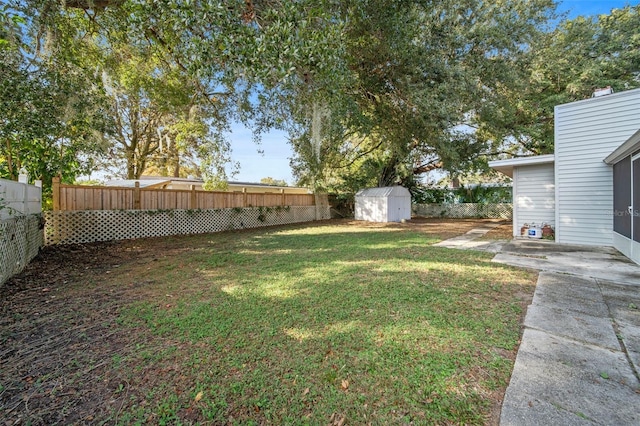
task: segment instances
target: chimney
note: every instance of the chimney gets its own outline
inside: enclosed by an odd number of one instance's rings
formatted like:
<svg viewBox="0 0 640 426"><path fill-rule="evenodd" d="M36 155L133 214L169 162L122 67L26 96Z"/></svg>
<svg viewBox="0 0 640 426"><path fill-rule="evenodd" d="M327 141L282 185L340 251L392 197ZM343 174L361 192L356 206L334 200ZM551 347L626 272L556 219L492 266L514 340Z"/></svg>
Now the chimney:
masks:
<svg viewBox="0 0 640 426"><path fill-rule="evenodd" d="M595 89L592 95L592 98L604 96L609 95L614 93L614 92L611 86L608 86L604 88L599 88Z"/></svg>

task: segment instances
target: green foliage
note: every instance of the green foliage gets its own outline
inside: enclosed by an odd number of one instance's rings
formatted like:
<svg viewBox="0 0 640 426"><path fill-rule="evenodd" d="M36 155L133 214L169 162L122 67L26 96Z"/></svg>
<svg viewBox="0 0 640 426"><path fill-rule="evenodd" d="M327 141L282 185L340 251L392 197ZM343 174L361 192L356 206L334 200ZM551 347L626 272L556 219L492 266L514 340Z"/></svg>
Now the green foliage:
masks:
<svg viewBox="0 0 640 426"><path fill-rule="evenodd" d="M7 22L14 23L24 22L25 18L14 11L11 19L6 19L9 14L6 10L2 12L2 38L4 42L0 48L0 108L2 115L0 122L0 176L14 180L23 167L33 179L42 179L45 198L49 192L53 176L61 175L63 182L72 182L76 175L87 171L93 157L103 150L99 133L108 128L100 92L95 87L90 79L71 64L61 63L50 57L36 56L32 46L23 41L28 37L22 35L18 29L7 26Z"/></svg>
<svg viewBox="0 0 640 426"><path fill-rule="evenodd" d="M473 114L500 97L499 86L514 78L513 65L531 43L552 13L553 2L544 0L491 3L475 1L461 3L452 1L429 3L414 1L371 0L334 9L335 20L344 26L338 68L347 74L340 79L332 81L333 85L316 86L314 81L301 81L299 90L291 96L297 104L299 131L292 139L297 155L294 165L297 176L306 182L329 188L363 186L383 186L400 182L409 187L414 176L439 167L453 171L469 169L478 159L478 153L485 149L486 142L478 138L464 126L472 124ZM322 111L320 119L314 119L317 110Z"/></svg>
<svg viewBox="0 0 640 426"><path fill-rule="evenodd" d="M133 49L127 45L112 46L109 54L103 57L103 84L110 101L110 114L116 118L116 131L109 137L112 147L111 164L121 170L120 174L130 179L139 178L151 165L163 176L181 176L180 167L197 162L203 167L200 171L207 181L213 180L208 174L217 175L216 165L227 163L228 142L218 133L211 131L221 124L212 121L210 105L201 103L201 99L194 97L196 89L177 67L160 64L163 58L148 49Z"/></svg>
<svg viewBox="0 0 640 426"><path fill-rule="evenodd" d="M498 88L502 96L501 101L495 104L489 104L478 113L478 137L490 144L492 153L513 156L548 154L553 152L554 106L591 97L594 89L611 86L616 92L640 87L640 38L637 29L640 25L640 4L612 10L610 14L596 17L580 17L560 22L556 28L536 38L530 50L513 65L517 79L501 84Z"/></svg>
<svg viewBox="0 0 640 426"><path fill-rule="evenodd" d="M485 204L498 203L512 203L512 188L507 186L494 186L472 185L468 185L470 186L457 188L452 191L458 203L481 203Z"/></svg>
<svg viewBox="0 0 640 426"><path fill-rule="evenodd" d="M61 1L14 0L0 11L0 46L3 50L5 106L11 112L2 135L1 167L11 176L19 163L43 161L48 165L31 165L34 177L60 173L68 180L87 167L115 169L121 176L137 177L146 171L162 175L183 176L187 170L202 176L211 188L226 180L224 164L229 161L229 142L223 136L235 120L252 127L256 138L271 127L288 130L296 156L291 163L298 181L318 189L351 192L363 187L401 183L413 189L417 175L439 168L455 172L481 167L485 157L478 154L521 155L546 153L552 151L554 105L589 96L594 87L611 85L617 91L639 86L640 41L637 36L640 6L630 6L599 17L561 21L556 29L547 27L556 14L553 0L444 1L364 0L353 3L316 0L254 2L245 0L219 1L168 0L149 2L129 0ZM17 87L26 94L24 100L11 98L8 87ZM106 147L109 155L98 155ZM44 98L56 100L50 106Z"/></svg>
<svg viewBox="0 0 640 426"><path fill-rule="evenodd" d="M412 199L412 203L417 204L440 204L454 201L453 198L452 190L448 188L435 188L431 187L417 186L411 191Z"/></svg>
<svg viewBox="0 0 640 426"><path fill-rule="evenodd" d="M429 204L433 203L437 204L458 202L459 203L479 203L483 204L512 203L512 191L511 187L505 186L485 186L476 184L453 189L451 188L438 188L418 186L412 189L412 202L418 204Z"/></svg>
<svg viewBox="0 0 640 426"><path fill-rule="evenodd" d="M265 177L267 178L262 178L260 179L260 183L270 185L276 186L280 186L284 187L288 186L287 182L285 180L281 180L275 179L271 177Z"/></svg>

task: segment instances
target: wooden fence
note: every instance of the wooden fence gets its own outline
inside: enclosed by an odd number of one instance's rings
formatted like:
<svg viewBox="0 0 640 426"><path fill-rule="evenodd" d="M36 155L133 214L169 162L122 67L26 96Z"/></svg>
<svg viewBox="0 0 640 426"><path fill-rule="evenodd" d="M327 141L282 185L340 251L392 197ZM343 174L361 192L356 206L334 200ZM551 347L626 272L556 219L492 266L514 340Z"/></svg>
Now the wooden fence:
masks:
<svg viewBox="0 0 640 426"><path fill-rule="evenodd" d="M237 192L207 191L196 190L192 185L191 190L157 189L140 188L137 181L135 187L115 187L68 185L61 184L59 178L53 178L53 211L109 210L133 210L216 209L258 207L297 206L315 206L315 194L287 194L282 190L278 193L263 193Z"/></svg>

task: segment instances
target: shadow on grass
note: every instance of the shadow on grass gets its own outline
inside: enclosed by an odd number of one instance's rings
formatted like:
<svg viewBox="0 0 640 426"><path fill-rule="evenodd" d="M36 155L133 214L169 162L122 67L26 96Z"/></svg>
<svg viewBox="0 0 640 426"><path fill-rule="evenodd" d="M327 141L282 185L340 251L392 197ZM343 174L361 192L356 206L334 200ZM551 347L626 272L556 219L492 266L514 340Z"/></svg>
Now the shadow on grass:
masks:
<svg viewBox="0 0 640 426"><path fill-rule="evenodd" d="M505 354L517 347L523 293L532 293L534 283L529 273L490 263L490 254L429 247L437 239L402 228L366 229L321 226L214 236L174 258L161 259L147 275L153 279L144 301L127 306L120 319L122 326L144 337L138 351L127 354L123 363L128 372L127 382L135 389L119 414L121 421L194 421L289 424L329 422L331 418L357 423L457 423L480 424L487 422L495 392L505 388L513 362Z"/></svg>

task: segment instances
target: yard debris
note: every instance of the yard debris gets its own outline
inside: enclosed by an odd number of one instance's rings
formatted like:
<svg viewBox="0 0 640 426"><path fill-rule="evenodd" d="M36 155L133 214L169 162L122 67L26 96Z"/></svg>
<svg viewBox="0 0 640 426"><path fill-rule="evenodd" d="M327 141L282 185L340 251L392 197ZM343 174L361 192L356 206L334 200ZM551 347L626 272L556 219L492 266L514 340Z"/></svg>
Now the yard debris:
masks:
<svg viewBox="0 0 640 426"><path fill-rule="evenodd" d="M343 379L341 382L341 386L344 391L348 390L349 386L349 381Z"/></svg>
<svg viewBox="0 0 640 426"><path fill-rule="evenodd" d="M337 413L333 413L330 418L330 422L329 425L332 426L342 426L345 424L346 420L346 416Z"/></svg>

